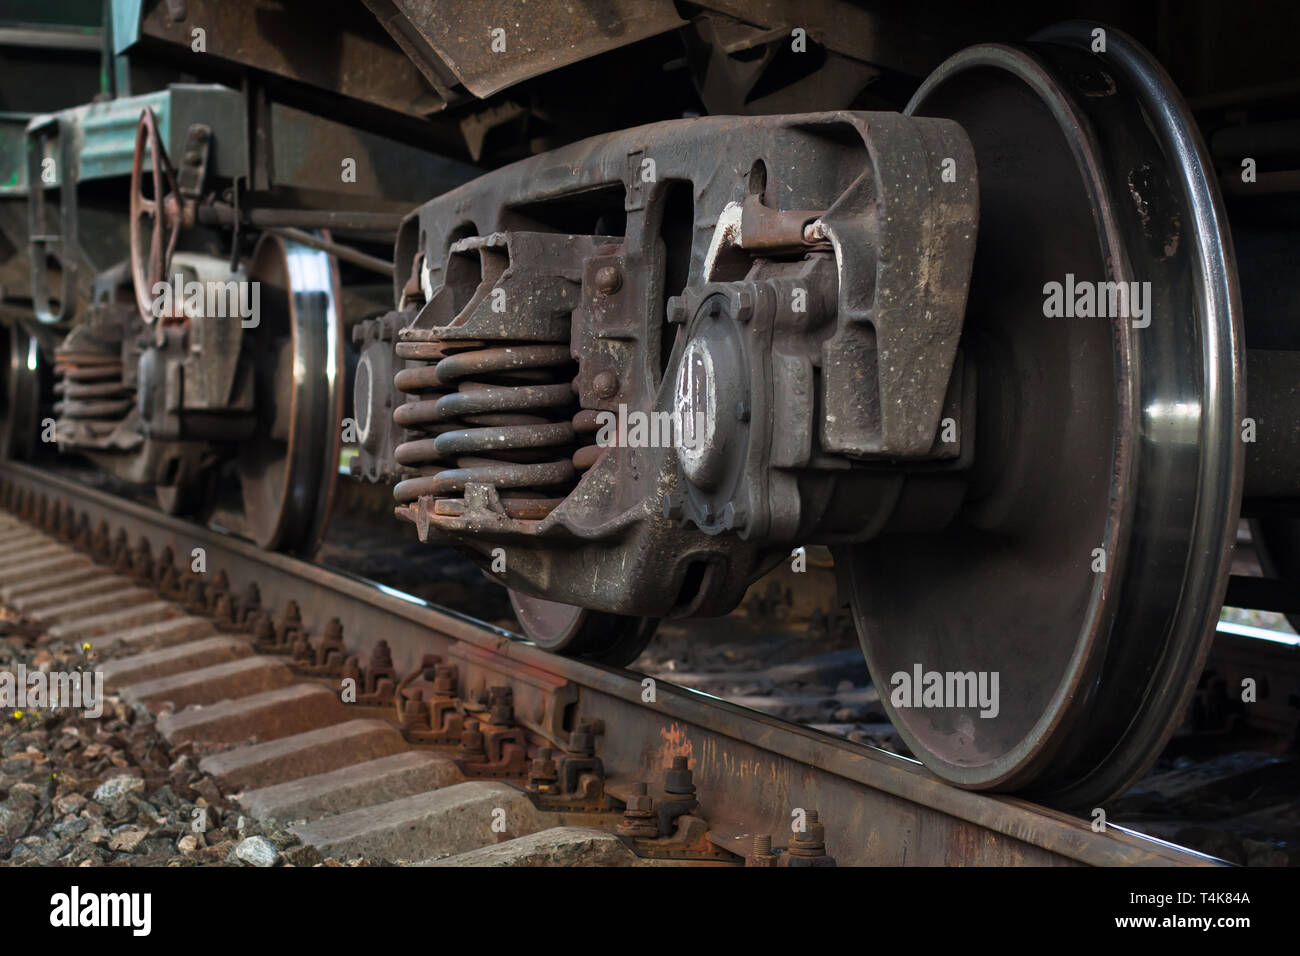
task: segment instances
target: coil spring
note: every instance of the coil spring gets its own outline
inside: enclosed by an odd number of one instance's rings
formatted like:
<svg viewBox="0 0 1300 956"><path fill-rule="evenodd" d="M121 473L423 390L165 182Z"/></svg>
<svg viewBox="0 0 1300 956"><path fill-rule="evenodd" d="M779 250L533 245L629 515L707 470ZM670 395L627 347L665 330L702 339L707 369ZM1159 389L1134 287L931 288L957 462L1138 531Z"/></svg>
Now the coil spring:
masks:
<svg viewBox="0 0 1300 956"><path fill-rule="evenodd" d="M420 436L399 444L395 451L397 463L417 475L398 482L393 493L400 503L409 503L425 495L446 499L462 493L469 481L495 485L510 516L540 519L564 499L552 495L572 484L575 474L571 458L575 441L570 410L576 398L570 383L572 362L567 344L493 345L446 343L399 343L398 357L440 357L434 363L405 368L394 375L397 390L417 397L394 410L394 423ZM452 349L463 346L466 350L447 354Z"/></svg>
<svg viewBox="0 0 1300 956"><path fill-rule="evenodd" d="M93 436L110 433L135 403L129 387L123 382L123 365L118 357L88 352L56 352L54 369L56 378L55 393L59 398L54 407L56 416L77 422Z"/></svg>

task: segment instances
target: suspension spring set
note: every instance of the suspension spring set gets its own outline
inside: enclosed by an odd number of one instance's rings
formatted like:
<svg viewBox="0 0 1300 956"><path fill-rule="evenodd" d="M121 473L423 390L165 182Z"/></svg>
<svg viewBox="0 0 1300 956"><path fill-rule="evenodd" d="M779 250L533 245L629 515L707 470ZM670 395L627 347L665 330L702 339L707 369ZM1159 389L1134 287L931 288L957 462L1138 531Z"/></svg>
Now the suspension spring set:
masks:
<svg viewBox="0 0 1300 956"><path fill-rule="evenodd" d="M408 439L396 448L395 459L409 476L397 484L394 494L399 503L408 504L426 495L438 499L438 509L446 514L471 481L491 484L497 489L508 516L524 519L542 519L557 505L574 485L575 471L572 460L576 445L572 416L576 398L571 384L574 364L566 344L515 344L446 340L439 342L406 342L396 345L398 358L419 360L395 374L396 388L411 398L394 411L394 423L407 430Z"/></svg>

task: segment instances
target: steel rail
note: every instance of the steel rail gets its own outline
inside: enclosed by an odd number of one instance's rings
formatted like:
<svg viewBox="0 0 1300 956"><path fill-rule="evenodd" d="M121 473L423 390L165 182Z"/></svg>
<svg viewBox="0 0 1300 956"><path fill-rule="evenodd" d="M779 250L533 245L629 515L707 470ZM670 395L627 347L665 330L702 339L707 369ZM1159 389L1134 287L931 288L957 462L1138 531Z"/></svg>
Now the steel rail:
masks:
<svg viewBox="0 0 1300 956"><path fill-rule="evenodd" d="M364 660L377 641L388 640L397 672L411 672L425 654L438 654L460 667L462 690L511 684L518 723L535 736L562 746L578 722L598 721L597 750L607 771L607 792L624 799L638 780L656 781L675 756L688 756L698 790L701 816L710 821L713 843L742 855L748 852L754 833L771 833L781 846L795 809L816 810L826 826L827 851L842 865L1206 865L1219 860L1115 826L1096 832L1090 822L1007 796L960 790L940 781L915 761L735 706L718 698L632 673L544 653L508 631L353 575L262 550L239 537L184 521L20 462L0 462L0 482L75 508L94 525L105 520L114 534L124 528L133 544L143 536L155 554L166 545L185 564L196 548L204 548L208 574L225 569L234 595L256 580L264 606L277 614L287 600L297 600L310 633L319 632L331 616L340 618L348 650Z"/></svg>

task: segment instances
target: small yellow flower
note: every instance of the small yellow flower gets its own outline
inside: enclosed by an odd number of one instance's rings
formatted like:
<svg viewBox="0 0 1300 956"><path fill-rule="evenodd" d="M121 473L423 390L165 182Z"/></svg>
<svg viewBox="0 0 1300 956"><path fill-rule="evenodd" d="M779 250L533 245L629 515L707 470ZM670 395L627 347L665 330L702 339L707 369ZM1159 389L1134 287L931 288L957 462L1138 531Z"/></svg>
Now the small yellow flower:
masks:
<svg viewBox="0 0 1300 956"><path fill-rule="evenodd" d="M18 720L22 720L23 716L23 712L20 710L16 710L13 714L13 719Z"/></svg>
<svg viewBox="0 0 1300 956"><path fill-rule="evenodd" d="M82 651L88 653L91 649L92 645L88 642L82 643Z"/></svg>

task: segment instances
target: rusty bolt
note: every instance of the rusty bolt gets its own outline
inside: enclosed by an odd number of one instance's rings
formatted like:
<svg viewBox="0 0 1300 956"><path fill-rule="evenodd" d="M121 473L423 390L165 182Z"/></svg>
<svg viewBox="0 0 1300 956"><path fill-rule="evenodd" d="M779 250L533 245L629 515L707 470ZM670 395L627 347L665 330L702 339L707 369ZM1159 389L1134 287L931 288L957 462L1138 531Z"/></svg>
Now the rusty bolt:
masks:
<svg viewBox="0 0 1300 956"><path fill-rule="evenodd" d="M803 229L803 238L806 243L816 243L825 240L827 236L825 224L820 220L815 220L806 224Z"/></svg>
<svg viewBox="0 0 1300 956"><path fill-rule="evenodd" d="M616 395L619 389L619 381L617 375L610 371L603 371L595 376L592 385L595 395L602 399L608 399Z"/></svg>
<svg viewBox="0 0 1300 956"><path fill-rule="evenodd" d="M165 595L176 595L180 588L179 579L174 565L169 563L162 566L158 579L158 589Z"/></svg>
<svg viewBox="0 0 1300 956"><path fill-rule="evenodd" d="M673 492L666 495L663 500L663 511L664 517L670 520L679 520L683 517L684 509L684 504L682 494Z"/></svg>
<svg viewBox="0 0 1300 956"><path fill-rule="evenodd" d="M558 780L558 771L552 749L547 746L539 749L531 764L529 776L529 785L531 789L544 791L552 789Z"/></svg>
<svg viewBox="0 0 1300 956"><path fill-rule="evenodd" d="M627 802L623 819L619 824L618 830L625 836L653 838L658 836L658 827L655 818L653 799L648 795L646 782L637 782Z"/></svg>
<svg viewBox="0 0 1300 956"><path fill-rule="evenodd" d="M606 265L597 269L594 276L595 286L599 293L606 296L614 294L620 289L623 279L620 271L615 265Z"/></svg>
<svg viewBox="0 0 1300 956"><path fill-rule="evenodd" d="M436 667L433 688L435 695L452 697L456 696L457 670L454 665L441 665Z"/></svg>
<svg viewBox="0 0 1300 956"><path fill-rule="evenodd" d="M653 800L648 794L648 788L646 782L637 782L634 786L633 793L626 805L625 815L649 817L653 814Z"/></svg>
<svg viewBox="0 0 1300 956"><path fill-rule="evenodd" d="M749 867L776 867L779 859L772 851L772 838L770 834L759 834L754 837L753 849L751 855L746 858L745 865Z"/></svg>
<svg viewBox="0 0 1300 956"><path fill-rule="evenodd" d="M219 594L216 598L213 609L213 615L219 626L233 626L235 622L233 606L227 594Z"/></svg>
<svg viewBox="0 0 1300 956"><path fill-rule="evenodd" d="M595 749L594 738L590 731L581 727L570 734L568 751L580 757L593 755Z"/></svg>
<svg viewBox="0 0 1300 956"><path fill-rule="evenodd" d="M689 767L687 756L678 756L673 758L672 767L666 772L664 789L667 793L677 795L695 795L696 789L693 780L693 774Z"/></svg>
<svg viewBox="0 0 1300 956"><path fill-rule="evenodd" d="M391 668L393 663L390 646L386 640L381 639L372 650L370 655L369 668L372 671L383 669Z"/></svg>
<svg viewBox="0 0 1300 956"><path fill-rule="evenodd" d="M459 745L456 753L461 759L478 761L486 757L484 746L484 738L480 728L479 721L472 719L465 721Z"/></svg>
<svg viewBox="0 0 1300 956"><path fill-rule="evenodd" d="M792 855L809 857L825 855L825 826L818 818L818 813L814 810L807 810L805 821L806 826L803 832L795 832L790 843L789 851Z"/></svg>

